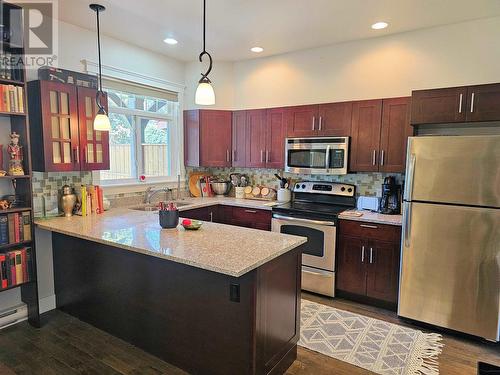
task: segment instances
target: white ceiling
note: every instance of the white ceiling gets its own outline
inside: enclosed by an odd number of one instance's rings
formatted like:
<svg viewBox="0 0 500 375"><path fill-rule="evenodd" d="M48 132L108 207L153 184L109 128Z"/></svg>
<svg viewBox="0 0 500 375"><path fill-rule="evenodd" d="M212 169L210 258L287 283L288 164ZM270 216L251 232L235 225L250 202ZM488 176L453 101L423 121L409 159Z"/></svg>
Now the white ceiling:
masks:
<svg viewBox="0 0 500 375"><path fill-rule="evenodd" d="M500 0L211 0L207 0L207 49L215 60L235 61L305 49L342 42L379 36L475 19L500 15ZM98 0L108 8L101 16L102 33L184 61L196 60L201 48L201 28L202 0ZM90 29L95 30L95 14L88 8L89 0L60 0L59 16L61 20ZM382 20L388 22L390 26L384 30L371 30L371 24ZM167 37L173 37L180 42L174 46L166 45L162 40ZM250 47L258 45L266 50L260 54L249 52Z"/></svg>

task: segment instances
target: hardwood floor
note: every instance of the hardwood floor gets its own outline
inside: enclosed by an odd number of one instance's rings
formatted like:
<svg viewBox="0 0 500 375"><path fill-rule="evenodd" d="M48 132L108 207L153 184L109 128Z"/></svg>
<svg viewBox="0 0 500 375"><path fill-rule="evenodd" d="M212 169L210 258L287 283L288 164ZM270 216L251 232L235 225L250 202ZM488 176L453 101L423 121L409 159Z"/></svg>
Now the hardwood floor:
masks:
<svg viewBox="0 0 500 375"><path fill-rule="evenodd" d="M36 330L24 322L0 331L0 375L23 374L62 375L85 374L114 375L184 374L186 373L106 333L57 310L43 315L44 323L42 329ZM472 375L477 373L476 367L479 360L495 364L500 366L500 346L444 334L445 347L440 357L440 375ZM372 374L370 372L312 351L299 347L297 360L287 372L286 375L321 375L326 374L347 375ZM396 313L339 299L334 300L304 293L303 298L353 312L394 323L411 326L397 318Z"/></svg>

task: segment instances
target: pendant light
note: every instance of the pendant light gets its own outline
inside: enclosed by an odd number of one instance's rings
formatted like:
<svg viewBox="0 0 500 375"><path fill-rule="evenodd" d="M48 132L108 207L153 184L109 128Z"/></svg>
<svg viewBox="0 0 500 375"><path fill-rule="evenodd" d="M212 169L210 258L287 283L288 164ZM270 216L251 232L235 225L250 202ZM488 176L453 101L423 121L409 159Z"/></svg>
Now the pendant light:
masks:
<svg viewBox="0 0 500 375"><path fill-rule="evenodd" d="M96 102L98 109L97 115L94 120L93 126L94 130L103 131L110 131L111 129L110 121L106 111L101 103L101 99L105 97L105 95L102 89L102 71L101 56L100 33L100 26L99 13L105 11L105 7L99 4L89 4L89 8L96 12L97 24L97 35L98 57L98 90L96 96Z"/></svg>
<svg viewBox="0 0 500 375"><path fill-rule="evenodd" d="M202 77L199 82L195 95L195 103L199 105L215 105L215 94L210 80L208 76L212 69L212 58L210 54L206 51L206 0L203 0L203 50L199 57L199 61L202 62L205 55L209 57L209 65L208 69L204 74L202 73Z"/></svg>

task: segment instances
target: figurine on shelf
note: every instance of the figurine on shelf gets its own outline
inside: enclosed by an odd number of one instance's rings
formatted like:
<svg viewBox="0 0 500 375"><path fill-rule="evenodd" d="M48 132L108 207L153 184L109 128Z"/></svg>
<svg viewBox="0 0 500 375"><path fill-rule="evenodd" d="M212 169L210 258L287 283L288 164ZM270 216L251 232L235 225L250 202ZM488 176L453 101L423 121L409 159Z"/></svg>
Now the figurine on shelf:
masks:
<svg viewBox="0 0 500 375"><path fill-rule="evenodd" d="M9 163L8 174L12 176L17 176L24 175L24 171L22 163L23 161L23 147L19 143L19 134L14 132L10 134L11 139L11 143L8 145L7 150L10 158Z"/></svg>
<svg viewBox="0 0 500 375"><path fill-rule="evenodd" d="M7 173L7 171L3 170L3 146L4 145L0 144L0 177L2 177L6 175Z"/></svg>

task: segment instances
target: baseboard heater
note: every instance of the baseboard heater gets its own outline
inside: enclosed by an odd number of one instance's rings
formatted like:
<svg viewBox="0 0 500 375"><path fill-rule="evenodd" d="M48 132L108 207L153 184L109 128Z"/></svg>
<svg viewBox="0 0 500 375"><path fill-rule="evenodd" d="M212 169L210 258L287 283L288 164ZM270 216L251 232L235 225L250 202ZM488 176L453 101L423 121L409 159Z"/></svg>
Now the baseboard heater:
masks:
<svg viewBox="0 0 500 375"><path fill-rule="evenodd" d="M27 319L28 313L26 304L22 304L5 310L0 311L0 329L2 329L25 320Z"/></svg>

